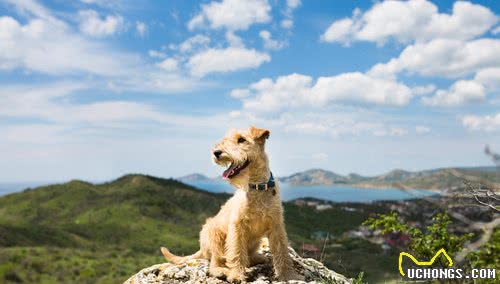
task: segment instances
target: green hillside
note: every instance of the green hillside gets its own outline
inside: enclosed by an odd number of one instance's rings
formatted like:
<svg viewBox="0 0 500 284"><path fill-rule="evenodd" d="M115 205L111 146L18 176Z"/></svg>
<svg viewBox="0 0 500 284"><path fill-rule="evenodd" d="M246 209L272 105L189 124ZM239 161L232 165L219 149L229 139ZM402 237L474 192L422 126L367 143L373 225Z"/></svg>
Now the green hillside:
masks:
<svg viewBox="0 0 500 284"><path fill-rule="evenodd" d="M198 233L206 218L215 214L229 195L214 194L199 190L171 179L164 179L140 175L127 175L112 182L96 185L80 181L42 187L0 197L0 283L114 283L122 281L140 269L163 261L158 249L162 245L170 247L175 253L186 254L194 252L198 247ZM323 211L287 203L285 207L287 228L293 245L298 249L304 243L310 243L321 247L323 241L311 239L314 232L323 231L338 237L344 232L356 227L367 218L368 213L380 210L374 205L366 210L344 211L340 205ZM339 266L334 262L339 258L331 255L335 250L326 249L326 259L328 265L350 276L358 275L360 264L358 260L353 267ZM374 272L369 277L377 277L379 268L365 266L365 270ZM343 253L349 259L349 251L339 251L337 246L335 253ZM357 258L369 260L373 254ZM358 244L361 248L367 244Z"/></svg>
<svg viewBox="0 0 500 284"><path fill-rule="evenodd" d="M109 183L95 185L80 181L74 181L64 184L48 186L0 197L0 278L15 280L19 278L25 282L36 282L59 283L62 276L66 282L92 283L104 276L112 277L116 271L118 278L123 279L141 267L161 261L158 255L159 245L168 245L180 253L189 253L198 248L197 238L200 226L207 217L215 214L227 197L200 191L176 181L138 175L128 175ZM109 279L102 278L102 283L109 283ZM47 262L47 256L51 261Z"/></svg>

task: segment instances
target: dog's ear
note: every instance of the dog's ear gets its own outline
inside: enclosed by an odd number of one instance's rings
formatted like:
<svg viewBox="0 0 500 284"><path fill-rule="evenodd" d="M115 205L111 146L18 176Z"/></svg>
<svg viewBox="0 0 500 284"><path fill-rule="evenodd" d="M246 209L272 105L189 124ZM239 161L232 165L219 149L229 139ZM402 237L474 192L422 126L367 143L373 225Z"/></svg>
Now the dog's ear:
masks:
<svg viewBox="0 0 500 284"><path fill-rule="evenodd" d="M262 129L251 126L250 129L249 133L253 140L259 143L264 144L266 139L268 139L270 135L270 131L266 129Z"/></svg>

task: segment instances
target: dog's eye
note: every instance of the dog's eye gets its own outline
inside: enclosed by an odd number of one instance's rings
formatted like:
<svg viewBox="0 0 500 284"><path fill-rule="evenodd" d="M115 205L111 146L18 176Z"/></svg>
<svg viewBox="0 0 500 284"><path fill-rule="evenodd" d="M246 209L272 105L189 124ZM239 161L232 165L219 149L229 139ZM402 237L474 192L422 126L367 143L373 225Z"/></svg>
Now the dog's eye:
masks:
<svg viewBox="0 0 500 284"><path fill-rule="evenodd" d="M246 139L242 137L240 137L239 139L238 137L237 143L242 143L246 142Z"/></svg>

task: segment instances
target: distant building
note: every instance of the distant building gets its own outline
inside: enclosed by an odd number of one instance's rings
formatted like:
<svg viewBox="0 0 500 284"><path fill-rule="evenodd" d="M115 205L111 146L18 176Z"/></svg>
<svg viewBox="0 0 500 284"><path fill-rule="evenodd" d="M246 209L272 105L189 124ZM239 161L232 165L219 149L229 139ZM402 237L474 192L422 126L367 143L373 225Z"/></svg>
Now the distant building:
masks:
<svg viewBox="0 0 500 284"><path fill-rule="evenodd" d="M331 206L333 205L327 204L318 204L320 205L316 205L316 209L319 211L330 209L334 208Z"/></svg>
<svg viewBox="0 0 500 284"><path fill-rule="evenodd" d="M321 252L319 248L312 244L303 244L301 248L303 258L304 257L320 258L319 257Z"/></svg>
<svg viewBox="0 0 500 284"><path fill-rule="evenodd" d="M357 211L357 209L352 207L343 207L342 209L346 211L353 212Z"/></svg>
<svg viewBox="0 0 500 284"><path fill-rule="evenodd" d="M293 203L298 206L302 206L306 205L306 201L305 201L301 199L298 199L293 202Z"/></svg>

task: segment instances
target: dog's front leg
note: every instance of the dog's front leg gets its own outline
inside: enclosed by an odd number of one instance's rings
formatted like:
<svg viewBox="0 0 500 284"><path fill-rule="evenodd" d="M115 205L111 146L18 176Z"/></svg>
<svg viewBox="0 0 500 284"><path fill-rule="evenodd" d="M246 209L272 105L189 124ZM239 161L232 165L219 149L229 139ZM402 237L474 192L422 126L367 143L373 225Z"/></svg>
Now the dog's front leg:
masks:
<svg viewBox="0 0 500 284"><path fill-rule="evenodd" d="M229 282L238 281L243 281L244 279L245 270L249 265L248 245L249 241L247 238L248 233L247 227L243 221L236 221L230 223L228 230L226 245L226 264L230 270L227 279Z"/></svg>
<svg viewBox="0 0 500 284"><path fill-rule="evenodd" d="M283 220L281 219L274 222L273 228L271 228L269 235L269 244L272 255L272 257L275 275L279 281L296 280L303 280L302 276L297 274L293 268L293 264L288 252L288 241L285 229Z"/></svg>

